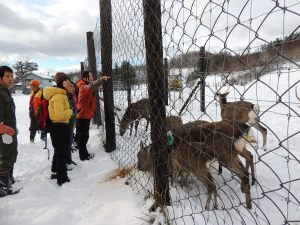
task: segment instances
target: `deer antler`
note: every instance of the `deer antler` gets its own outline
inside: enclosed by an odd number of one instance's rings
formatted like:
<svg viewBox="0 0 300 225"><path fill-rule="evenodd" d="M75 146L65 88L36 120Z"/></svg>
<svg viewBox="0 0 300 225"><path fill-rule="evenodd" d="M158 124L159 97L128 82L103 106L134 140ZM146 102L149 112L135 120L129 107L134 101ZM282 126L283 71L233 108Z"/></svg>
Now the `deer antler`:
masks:
<svg viewBox="0 0 300 225"><path fill-rule="evenodd" d="M228 93L230 88L230 87L229 85L227 89L224 93Z"/></svg>

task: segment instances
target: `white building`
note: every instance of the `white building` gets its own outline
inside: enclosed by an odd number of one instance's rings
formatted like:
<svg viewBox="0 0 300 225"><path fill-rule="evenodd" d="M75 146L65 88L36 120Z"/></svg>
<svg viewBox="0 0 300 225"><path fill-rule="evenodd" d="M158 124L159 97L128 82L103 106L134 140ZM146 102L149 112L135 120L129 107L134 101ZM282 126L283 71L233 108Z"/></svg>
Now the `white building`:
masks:
<svg viewBox="0 0 300 225"><path fill-rule="evenodd" d="M53 86L54 79L49 75L47 74L31 73L27 75L25 79L25 83L27 84L28 83L32 80L38 80L40 83L40 87L43 88L47 86Z"/></svg>
<svg viewBox="0 0 300 225"><path fill-rule="evenodd" d="M48 86L52 86L55 85L54 78L47 74L35 73L30 73L26 76L25 81L26 88L24 92L22 85L22 84L20 81L19 83L15 83L11 90L11 92L15 92L17 90L21 91L26 94L30 93L31 91L29 87L26 85L32 80L38 80L40 83L40 87L43 88Z"/></svg>

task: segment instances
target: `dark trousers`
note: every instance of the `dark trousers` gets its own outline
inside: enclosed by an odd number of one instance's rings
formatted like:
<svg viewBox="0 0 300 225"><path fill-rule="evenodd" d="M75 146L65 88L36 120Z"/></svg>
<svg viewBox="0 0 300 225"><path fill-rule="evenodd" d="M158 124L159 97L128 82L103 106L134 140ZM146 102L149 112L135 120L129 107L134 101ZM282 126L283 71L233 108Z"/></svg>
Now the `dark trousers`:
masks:
<svg viewBox="0 0 300 225"><path fill-rule="evenodd" d="M66 180L68 179L67 172L66 164L68 155L69 148L70 132L69 124L59 123L52 123L50 131L50 136L52 141L53 149L54 147L54 152L52 164L51 171L57 173L57 181L58 183L62 183Z"/></svg>
<svg viewBox="0 0 300 225"><path fill-rule="evenodd" d="M79 155L81 160L87 159L89 156L90 155L87 150L87 145L86 147L89 137L90 119L77 119L77 124L76 129L78 140Z"/></svg>
<svg viewBox="0 0 300 225"><path fill-rule="evenodd" d="M35 118L30 118L30 128L29 126L30 134L30 140L34 140L37 132L38 132L38 130L37 123ZM43 141L46 136L46 132L45 131L41 131L40 130L41 134L40 138L41 138Z"/></svg>
<svg viewBox="0 0 300 225"><path fill-rule="evenodd" d="M69 127L69 138L68 149L67 160L67 164L70 164L72 161L72 150L73 134L73 127Z"/></svg>
<svg viewBox="0 0 300 225"><path fill-rule="evenodd" d="M29 126L30 134L30 140L34 140L36 135L37 129L37 125L36 120L33 115L32 117L31 115L30 120L30 128Z"/></svg>

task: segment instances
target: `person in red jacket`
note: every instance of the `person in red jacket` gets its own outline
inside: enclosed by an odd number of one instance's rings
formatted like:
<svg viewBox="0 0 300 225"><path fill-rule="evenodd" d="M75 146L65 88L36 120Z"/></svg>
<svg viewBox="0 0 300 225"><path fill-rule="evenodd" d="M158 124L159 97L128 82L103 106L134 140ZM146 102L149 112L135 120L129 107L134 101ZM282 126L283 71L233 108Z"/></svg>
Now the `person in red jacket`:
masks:
<svg viewBox="0 0 300 225"><path fill-rule="evenodd" d="M95 156L89 153L86 146L89 138L89 134L90 122L91 118L93 118L96 107L96 100L95 93L100 85L102 85L104 81L106 81L111 77L103 76L95 81L92 73L88 71L83 71L81 78L77 83L79 89L78 98L78 109L79 111L77 115L76 131L80 160L84 161L85 160L89 160Z"/></svg>
<svg viewBox="0 0 300 225"><path fill-rule="evenodd" d="M39 81L35 80L31 80L29 84L30 88L31 88L32 92L29 103L29 107L30 127L29 126L30 133L30 142L32 142L33 144L38 128L36 119L37 109L40 105L42 96L42 89L40 89L40 85ZM46 136L45 132L43 131L41 131L41 139L44 140L45 140Z"/></svg>

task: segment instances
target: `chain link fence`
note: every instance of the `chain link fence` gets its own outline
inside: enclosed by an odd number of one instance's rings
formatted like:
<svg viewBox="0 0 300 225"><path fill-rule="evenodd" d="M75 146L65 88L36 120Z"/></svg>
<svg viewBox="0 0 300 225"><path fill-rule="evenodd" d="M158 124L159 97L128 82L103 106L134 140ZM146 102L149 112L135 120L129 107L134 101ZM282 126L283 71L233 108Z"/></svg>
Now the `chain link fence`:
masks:
<svg viewBox="0 0 300 225"><path fill-rule="evenodd" d="M156 16L161 25L161 43L163 47L163 68L165 88L162 92L165 105L160 109L166 113L167 122L171 116L180 117L183 124L198 120L210 122L210 125L197 125L196 130L200 139L192 137L186 138L182 134L192 134L189 127L187 132L174 127L174 119L172 126L173 136L168 136L164 146L169 152L167 176L175 170L174 160L179 163L179 174L169 186L170 203L163 209L169 224L300 224L300 153L298 146L300 135L299 98L296 91L300 76L300 25L300 1L261 1L257 0L233 1L162 0L160 4L161 15ZM160 166L152 157L165 150L152 151L151 146L155 132L160 133L170 130L170 125L164 124L165 118L161 120L162 131L154 129L151 111L154 107L156 101L149 97L153 91L150 87L153 77L149 77L147 68L154 66L147 64L145 26L154 22L146 20L142 0L111 0L112 30L112 69L114 109L116 129L116 149L112 154L112 159L122 168L131 168L127 183L146 198L156 196L155 187L155 166ZM256 128L258 123L267 130L266 145L264 145L263 130L252 129L252 139L247 136L242 144L253 157L253 168L246 172L248 161L244 160L243 153L236 153L237 145L235 131L240 132L245 138L245 130L241 131L235 127L240 122L248 122L249 127ZM101 71L101 27L98 21L94 31L96 53L97 71ZM223 118L230 120L231 133L224 130L222 122ZM231 102L250 102L247 107L235 105L229 110ZM146 159L136 157L142 148L146 154ZM170 139L179 145L173 148L166 144ZM239 111L247 112L245 121L239 117ZM218 161L227 168L220 173ZM205 205L210 196L212 200L209 206ZM170 157L174 152L179 154L174 158ZM157 86L162 78L157 76ZM103 127L107 126L102 115ZM225 151L226 157L221 156L221 151ZM256 175L256 182L249 183ZM104 13L99 20L106 18ZM104 108L102 100L100 110ZM253 123L250 118L257 118ZM102 92L99 99L103 99ZM187 178L182 174L188 174ZM216 201L218 206L213 205Z"/></svg>

